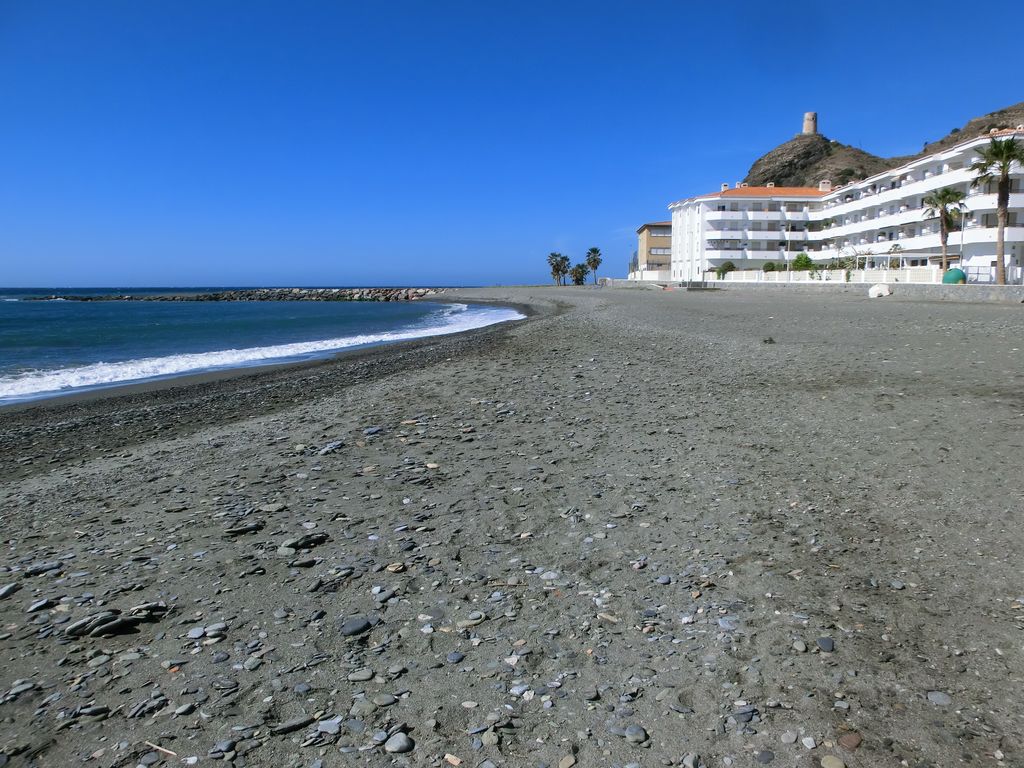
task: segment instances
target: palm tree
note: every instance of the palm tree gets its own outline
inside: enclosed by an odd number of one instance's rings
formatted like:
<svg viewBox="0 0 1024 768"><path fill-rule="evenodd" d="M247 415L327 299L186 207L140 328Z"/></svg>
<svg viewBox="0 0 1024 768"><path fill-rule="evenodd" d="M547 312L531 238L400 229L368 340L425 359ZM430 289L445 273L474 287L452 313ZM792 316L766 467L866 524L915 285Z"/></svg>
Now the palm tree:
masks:
<svg viewBox="0 0 1024 768"><path fill-rule="evenodd" d="M567 255L561 255L558 266L562 286L566 285L565 280L570 271L570 259Z"/></svg>
<svg viewBox="0 0 1024 768"><path fill-rule="evenodd" d="M561 255L556 252L551 252L547 258L547 262L550 269L550 273L556 284L559 285L559 272L557 268L558 259Z"/></svg>
<svg viewBox="0 0 1024 768"><path fill-rule="evenodd" d="M992 139L989 145L978 150L980 157L971 165L970 170L975 173L975 178L972 182L972 188L996 182L997 188L996 284L1006 285L1005 252L1005 229L1008 218L1011 168L1015 163L1024 167L1024 146L1011 137L1006 139Z"/></svg>
<svg viewBox="0 0 1024 768"><path fill-rule="evenodd" d="M948 270L948 252L947 245L949 231L953 222L953 208L958 210L965 197L965 193L952 187L945 187L936 190L923 198L923 204L927 207L923 216L927 219L938 217L939 222L942 253L941 267L943 274Z"/></svg>
<svg viewBox="0 0 1024 768"><path fill-rule="evenodd" d="M590 271L590 269L586 263L581 263L573 266L569 271L569 273L574 285L580 286L585 285L586 277Z"/></svg>
<svg viewBox="0 0 1024 768"><path fill-rule="evenodd" d="M550 272L557 286L564 285L564 278L569 272L570 258L557 252L551 252L547 258L547 261L550 268Z"/></svg>
<svg viewBox="0 0 1024 768"><path fill-rule="evenodd" d="M585 259L585 263L588 269L594 275L594 283L597 284L597 270L602 262L602 257L600 249L596 247L592 247L587 252Z"/></svg>

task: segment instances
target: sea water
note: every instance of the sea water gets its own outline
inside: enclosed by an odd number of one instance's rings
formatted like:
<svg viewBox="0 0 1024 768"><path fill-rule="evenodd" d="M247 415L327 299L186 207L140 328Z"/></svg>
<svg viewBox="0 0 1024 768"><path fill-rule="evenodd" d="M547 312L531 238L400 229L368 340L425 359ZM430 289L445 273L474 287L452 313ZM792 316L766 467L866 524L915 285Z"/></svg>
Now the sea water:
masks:
<svg viewBox="0 0 1024 768"><path fill-rule="evenodd" d="M186 290L120 290L0 289L0 405L4 404L180 375L249 366L299 361L328 356L337 351L463 331L524 317L511 308L432 301L396 302L323 302L285 301L197 302L179 301L28 301L28 296L116 293L182 293Z"/></svg>

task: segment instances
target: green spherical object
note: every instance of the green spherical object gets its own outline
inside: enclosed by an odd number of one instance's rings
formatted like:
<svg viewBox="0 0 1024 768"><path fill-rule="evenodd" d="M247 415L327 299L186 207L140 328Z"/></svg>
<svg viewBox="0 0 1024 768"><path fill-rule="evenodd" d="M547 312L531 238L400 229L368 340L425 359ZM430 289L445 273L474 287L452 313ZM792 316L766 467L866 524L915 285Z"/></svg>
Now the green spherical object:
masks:
<svg viewBox="0 0 1024 768"><path fill-rule="evenodd" d="M943 275L942 282L944 284L966 284L967 280L967 277L965 272L958 268L952 268Z"/></svg>

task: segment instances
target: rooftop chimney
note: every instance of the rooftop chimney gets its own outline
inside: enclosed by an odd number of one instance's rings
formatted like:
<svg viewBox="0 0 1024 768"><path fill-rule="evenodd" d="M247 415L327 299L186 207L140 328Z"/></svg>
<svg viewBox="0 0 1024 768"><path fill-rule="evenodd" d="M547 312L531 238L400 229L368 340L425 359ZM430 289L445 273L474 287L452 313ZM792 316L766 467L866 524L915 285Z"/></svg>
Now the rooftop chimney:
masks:
<svg viewBox="0 0 1024 768"><path fill-rule="evenodd" d="M830 192L832 189L832 184L830 180L820 180L818 187L819 191L826 192Z"/></svg>
<svg viewBox="0 0 1024 768"><path fill-rule="evenodd" d="M720 189L721 192L727 191L729 188L729 184L727 183L722 183Z"/></svg>
<svg viewBox="0 0 1024 768"><path fill-rule="evenodd" d="M767 182L766 185L767 188L773 188L775 187L775 183L773 182Z"/></svg>
<svg viewBox="0 0 1024 768"><path fill-rule="evenodd" d="M802 131L803 135L813 135L817 134L817 112L805 112L803 119L803 127Z"/></svg>
<svg viewBox="0 0 1024 768"><path fill-rule="evenodd" d="M741 188L742 184L742 183L738 181L739 182L735 182L734 187L737 189Z"/></svg>

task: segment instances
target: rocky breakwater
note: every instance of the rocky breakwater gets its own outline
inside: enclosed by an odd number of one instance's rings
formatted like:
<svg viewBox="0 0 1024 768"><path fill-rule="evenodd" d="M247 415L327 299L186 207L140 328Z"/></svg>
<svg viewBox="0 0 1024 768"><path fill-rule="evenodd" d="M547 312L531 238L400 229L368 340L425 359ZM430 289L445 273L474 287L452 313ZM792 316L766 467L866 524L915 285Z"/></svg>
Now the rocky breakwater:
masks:
<svg viewBox="0 0 1024 768"><path fill-rule="evenodd" d="M419 288L278 288L234 289L203 293L181 294L142 294L54 295L30 297L25 300L45 301L50 300L83 301L195 301L199 302L220 301L368 301L381 302L414 301L443 293L443 289Z"/></svg>

